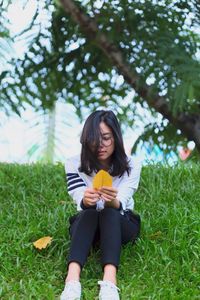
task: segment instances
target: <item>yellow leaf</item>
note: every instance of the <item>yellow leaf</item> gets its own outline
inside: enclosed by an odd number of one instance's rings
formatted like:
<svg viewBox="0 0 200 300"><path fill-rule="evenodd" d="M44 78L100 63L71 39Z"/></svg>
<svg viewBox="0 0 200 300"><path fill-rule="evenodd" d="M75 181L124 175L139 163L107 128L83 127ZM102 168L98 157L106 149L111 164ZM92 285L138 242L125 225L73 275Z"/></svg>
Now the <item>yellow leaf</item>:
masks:
<svg viewBox="0 0 200 300"><path fill-rule="evenodd" d="M35 247L36 248L41 250L42 248L46 248L48 244L50 244L52 240L52 237L48 236L44 237L43 237L34 242L33 244Z"/></svg>
<svg viewBox="0 0 200 300"><path fill-rule="evenodd" d="M93 181L93 187L94 189L98 189L102 187L102 170L100 171L94 176Z"/></svg>
<svg viewBox="0 0 200 300"><path fill-rule="evenodd" d="M112 187L112 178L108 172L102 170L103 172L102 177L103 175L103 185L101 186Z"/></svg>
<svg viewBox="0 0 200 300"><path fill-rule="evenodd" d="M101 170L94 176L93 181L93 188L95 189L99 189L103 186L112 187L112 178L109 174L109 173L103 170Z"/></svg>

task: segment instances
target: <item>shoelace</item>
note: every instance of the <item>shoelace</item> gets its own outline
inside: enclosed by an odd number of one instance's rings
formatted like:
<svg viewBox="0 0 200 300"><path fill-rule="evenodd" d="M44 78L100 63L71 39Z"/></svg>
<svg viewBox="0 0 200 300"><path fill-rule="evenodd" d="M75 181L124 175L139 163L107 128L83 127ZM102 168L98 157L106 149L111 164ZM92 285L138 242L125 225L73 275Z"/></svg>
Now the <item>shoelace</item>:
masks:
<svg viewBox="0 0 200 300"><path fill-rule="evenodd" d="M120 291L120 290L116 285L109 281L98 281L98 283L102 288L103 286L108 287L112 289Z"/></svg>

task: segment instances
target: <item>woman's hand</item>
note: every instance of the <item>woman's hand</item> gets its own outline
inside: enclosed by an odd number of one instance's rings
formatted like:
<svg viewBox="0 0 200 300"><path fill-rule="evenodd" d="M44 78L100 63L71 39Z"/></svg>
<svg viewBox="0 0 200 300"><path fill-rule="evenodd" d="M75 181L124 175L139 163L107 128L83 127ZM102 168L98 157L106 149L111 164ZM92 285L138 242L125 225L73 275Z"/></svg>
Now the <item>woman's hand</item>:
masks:
<svg viewBox="0 0 200 300"><path fill-rule="evenodd" d="M100 192L101 197L105 202L105 206L110 207L118 208L120 207L120 203L118 199L117 200L117 196L118 190L116 188L112 187L101 187L103 188L99 189L99 194Z"/></svg>
<svg viewBox="0 0 200 300"><path fill-rule="evenodd" d="M86 188L85 192L84 193L83 200L83 204L88 207L90 206L94 206L98 200L99 200L100 196L99 192L95 190L92 188Z"/></svg>

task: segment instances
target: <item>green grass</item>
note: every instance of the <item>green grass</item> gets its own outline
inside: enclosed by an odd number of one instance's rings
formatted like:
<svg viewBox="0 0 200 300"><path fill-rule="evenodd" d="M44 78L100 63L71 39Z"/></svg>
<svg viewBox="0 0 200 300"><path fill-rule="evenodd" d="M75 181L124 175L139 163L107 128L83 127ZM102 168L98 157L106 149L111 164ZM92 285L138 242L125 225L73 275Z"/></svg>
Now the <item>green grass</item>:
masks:
<svg viewBox="0 0 200 300"><path fill-rule="evenodd" d="M135 210L140 213L142 220L142 228L141 237L135 246L129 244L123 248L118 276L118 284L121 290L121 300L159 299L166 300L187 300L200 299L198 286L200 282L199 257L199 228L200 172L200 165L180 165L173 168L169 168L158 165L143 167L140 186L135 197ZM63 287L66 270L66 259L69 248L68 221L69 216L75 212L75 208L68 196L66 191L64 169L62 165L22 165L0 164L0 300L27 300L31 299L44 300L58 299ZM82 273L83 299L88 300L97 299L98 293L97 282L102 276L99 260L100 256L99 252L92 252ZM53 236L53 241L46 249L39 251L34 248L32 243L39 238L47 235Z"/></svg>

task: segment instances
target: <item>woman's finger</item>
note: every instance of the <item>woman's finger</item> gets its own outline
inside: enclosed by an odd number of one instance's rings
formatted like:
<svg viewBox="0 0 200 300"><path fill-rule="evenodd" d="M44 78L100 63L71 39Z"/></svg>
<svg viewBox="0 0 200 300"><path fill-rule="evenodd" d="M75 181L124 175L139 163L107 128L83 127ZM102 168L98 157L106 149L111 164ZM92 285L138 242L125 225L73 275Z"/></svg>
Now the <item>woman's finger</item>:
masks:
<svg viewBox="0 0 200 300"><path fill-rule="evenodd" d="M114 197L118 196L117 195L117 194L116 190L110 190L102 188L101 187L100 193L102 193L113 196Z"/></svg>
<svg viewBox="0 0 200 300"><path fill-rule="evenodd" d="M99 194L95 192L96 193L92 193L87 191L86 193L85 191L85 196L91 198L98 198L99 196Z"/></svg>
<svg viewBox="0 0 200 300"><path fill-rule="evenodd" d="M86 190L90 193L95 194L93 193L98 193L98 190L97 189L89 188Z"/></svg>
<svg viewBox="0 0 200 300"><path fill-rule="evenodd" d="M113 187L102 186L101 189L102 189L112 192L110 191L114 192L117 192L117 189Z"/></svg>
<svg viewBox="0 0 200 300"><path fill-rule="evenodd" d="M84 201L85 204L91 206L89 205L93 205L99 200L97 199L85 198Z"/></svg>
<svg viewBox="0 0 200 300"><path fill-rule="evenodd" d="M102 195L102 199L106 201L107 202L111 202L115 200L116 199L107 195L103 194Z"/></svg>
<svg viewBox="0 0 200 300"><path fill-rule="evenodd" d="M85 195L85 198L89 199L91 201L98 201L99 200L99 196L97 195L98 196Z"/></svg>
<svg viewBox="0 0 200 300"><path fill-rule="evenodd" d="M111 200L106 197L107 196L102 195L102 199L106 202L111 202Z"/></svg>
<svg viewBox="0 0 200 300"><path fill-rule="evenodd" d="M113 196L103 193L102 192L101 197L106 197L106 198L110 200L108 201L112 201L117 197L115 197L112 195Z"/></svg>

